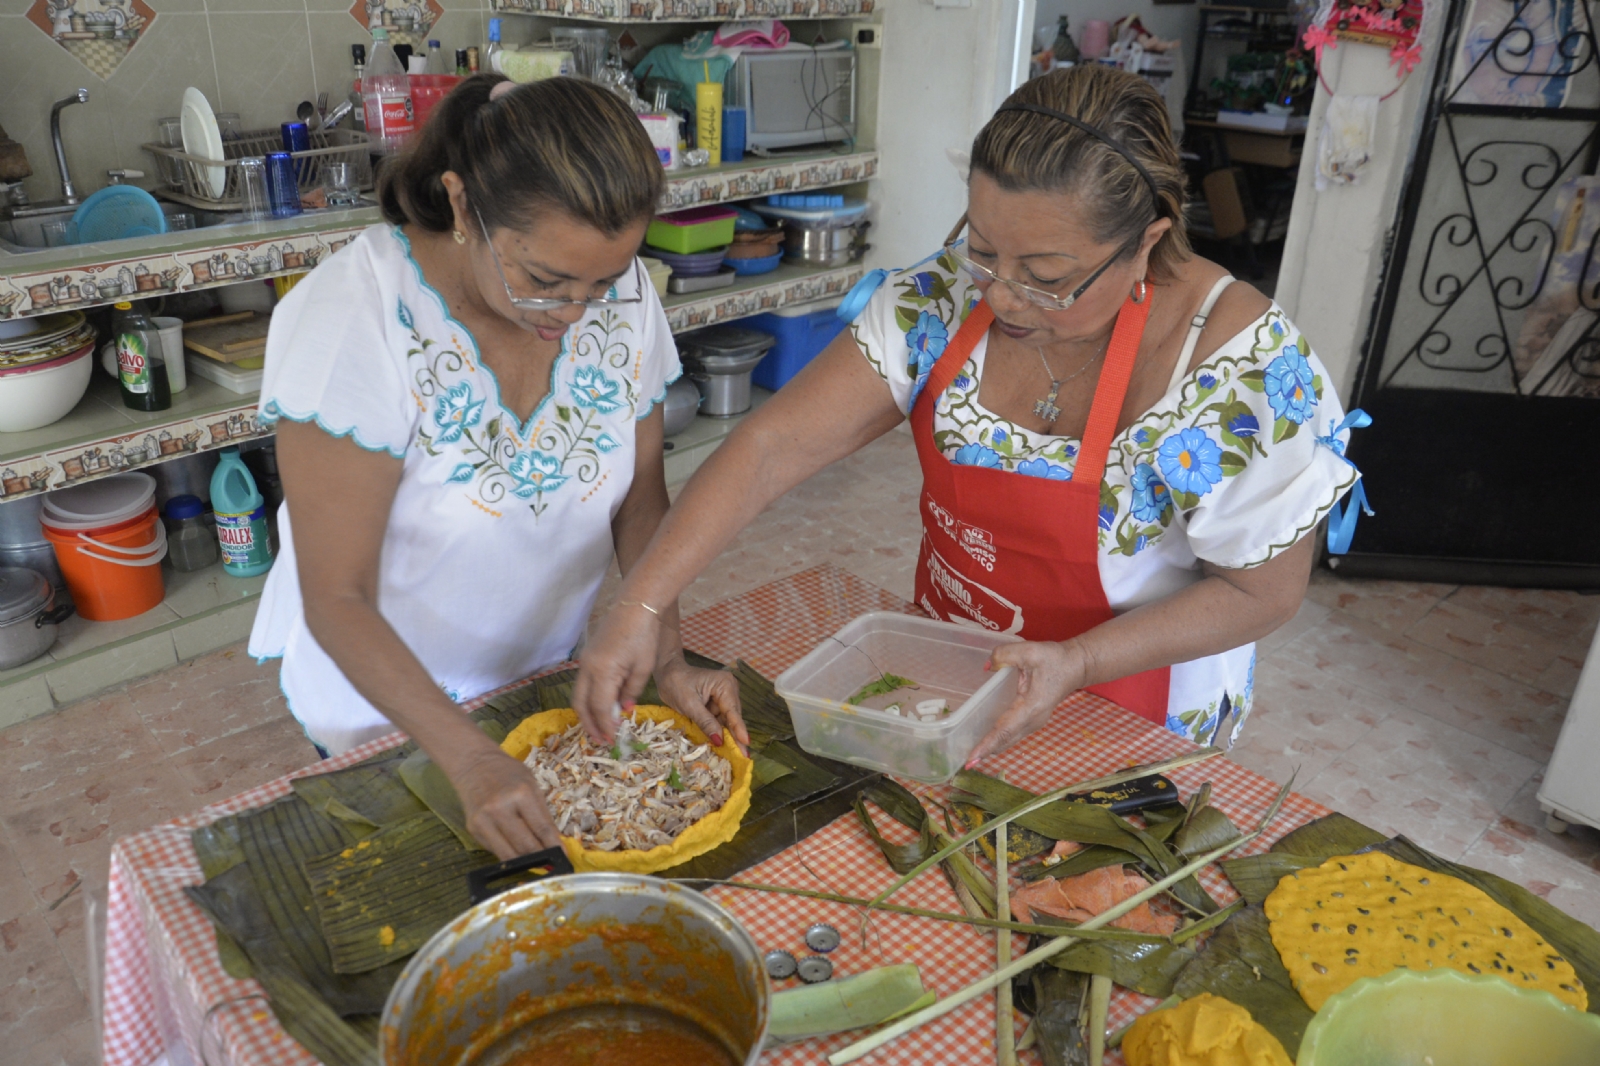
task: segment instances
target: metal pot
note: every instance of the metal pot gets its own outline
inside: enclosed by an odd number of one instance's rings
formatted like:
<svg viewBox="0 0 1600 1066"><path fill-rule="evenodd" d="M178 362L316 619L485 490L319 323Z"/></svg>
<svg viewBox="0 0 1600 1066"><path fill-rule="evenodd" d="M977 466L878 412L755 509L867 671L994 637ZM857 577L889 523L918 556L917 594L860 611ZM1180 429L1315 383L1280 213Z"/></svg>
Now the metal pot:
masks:
<svg viewBox="0 0 1600 1066"><path fill-rule="evenodd" d="M816 266L833 267L847 264L859 255L858 245L860 236L868 223L860 222L845 224L834 222L815 223L784 220L783 227L785 234L784 261Z"/></svg>
<svg viewBox="0 0 1600 1066"><path fill-rule="evenodd" d="M668 881L634 875L590 873L553 877L519 886L471 908L433 936L409 962L391 992L382 1015L380 1062L385 1066L465 1066L506 1061L545 1040L565 1020L585 1009L604 1010L615 1005L664 1010L727 1048L729 1062L755 1066L768 1021L770 992L759 948L732 917L701 894Z"/></svg>
<svg viewBox="0 0 1600 1066"><path fill-rule="evenodd" d="M699 389L691 380L681 378L668 387L662 404L663 408L664 436L671 438L682 432L692 424L701 400Z"/></svg>
<svg viewBox="0 0 1600 1066"><path fill-rule="evenodd" d="M20 567L36 571L44 575L55 589L65 589L65 584L53 548L44 536L40 519L44 495L36 495L0 504L0 567Z"/></svg>
<svg viewBox="0 0 1600 1066"><path fill-rule="evenodd" d="M751 407L751 373L777 341L772 334L739 326L723 325L710 327L682 335L678 341L687 375L699 389L701 397L700 413L713 417L729 417L743 413Z"/></svg>
<svg viewBox="0 0 1600 1066"><path fill-rule="evenodd" d="M0 670L15 668L44 655L56 641L58 624L71 615L73 608L69 603L56 607L54 590L44 576L33 570L0 566Z"/></svg>

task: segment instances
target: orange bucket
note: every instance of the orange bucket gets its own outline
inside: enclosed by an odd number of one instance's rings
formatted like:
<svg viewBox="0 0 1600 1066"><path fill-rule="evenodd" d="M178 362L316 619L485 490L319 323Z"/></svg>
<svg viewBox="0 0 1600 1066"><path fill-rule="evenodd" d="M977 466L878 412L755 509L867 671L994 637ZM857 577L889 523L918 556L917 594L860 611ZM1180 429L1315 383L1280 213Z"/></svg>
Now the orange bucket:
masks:
<svg viewBox="0 0 1600 1066"><path fill-rule="evenodd" d="M86 529L57 529L46 519L42 524L44 535L54 547L60 569L73 598L77 613L91 621L112 621L133 617L153 609L164 600L164 582L160 564L167 552L166 534L154 504L136 517L111 525Z"/></svg>

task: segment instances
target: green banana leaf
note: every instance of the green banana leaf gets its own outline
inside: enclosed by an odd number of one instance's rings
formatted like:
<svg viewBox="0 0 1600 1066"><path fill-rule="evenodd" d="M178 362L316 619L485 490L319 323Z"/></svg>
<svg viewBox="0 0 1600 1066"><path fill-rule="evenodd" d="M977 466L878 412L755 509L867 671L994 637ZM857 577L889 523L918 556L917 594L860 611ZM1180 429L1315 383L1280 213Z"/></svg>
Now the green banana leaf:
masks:
<svg viewBox="0 0 1600 1066"><path fill-rule="evenodd" d="M255 976L262 985L274 1014L289 1033L326 1066L377 1066L379 1059L374 1025L357 1026L336 1014L321 997L292 970L277 966L261 966ZM372 1014L370 1021L375 1023L378 1017Z"/></svg>
<svg viewBox="0 0 1600 1066"><path fill-rule="evenodd" d="M1276 1036L1291 1059L1296 1056L1306 1027L1314 1015L1294 987L1269 934L1267 916L1259 906L1249 906L1237 913L1214 932L1204 949L1178 973L1171 990L1186 999L1208 991L1248 1009L1254 1019Z"/></svg>
<svg viewBox="0 0 1600 1066"><path fill-rule="evenodd" d="M462 847L472 849L481 847L467 828L464 807L453 785L442 769L438 767L424 751L417 750L401 762L399 776L414 797L455 834Z"/></svg>
<svg viewBox="0 0 1600 1066"><path fill-rule="evenodd" d="M362 763L339 771L300 778L291 783L294 794L306 801L314 810L345 823L351 831L364 836L382 827L397 823L425 812L426 806L405 787L399 775L405 760L399 757L389 757Z"/></svg>
<svg viewBox="0 0 1600 1066"><path fill-rule="evenodd" d="M897 874L905 874L947 844L951 838L943 834L914 795L897 783L885 777L869 785L857 795L854 807L866 830ZM956 851L940 864L952 886L959 893L964 889L987 916L994 917L996 913L994 886L965 851ZM903 824L919 833L918 840L902 845L892 844L882 836L862 800L864 796Z"/></svg>
<svg viewBox="0 0 1600 1066"><path fill-rule="evenodd" d="M1123 864L1138 864L1141 860L1137 855L1119 848L1102 845L1090 845L1057 863L1048 865L1043 863L1031 864L1023 869L1020 875L1024 881L1035 881L1048 877L1064 878L1076 876L1108 866Z"/></svg>
<svg viewBox="0 0 1600 1066"><path fill-rule="evenodd" d="M1192 813L1184 822L1171 841L1172 846L1179 854L1191 859L1239 838L1240 831L1223 812L1212 806L1205 806Z"/></svg>
<svg viewBox="0 0 1600 1066"><path fill-rule="evenodd" d="M1320 858L1269 851L1260 854L1237 859L1225 859L1220 863L1231 884L1249 904L1261 905L1285 875L1322 864Z"/></svg>
<svg viewBox="0 0 1600 1066"><path fill-rule="evenodd" d="M1198 956L1193 947L1168 943L1131 943L1096 939L1075 944L1050 959L1050 964L1061 969L1087 974L1109 977L1114 983L1157 998L1164 998L1172 993L1178 974ZM1034 917L1043 925L1042 916Z"/></svg>
<svg viewBox="0 0 1600 1066"><path fill-rule="evenodd" d="M1062 970L1051 966L1038 966L1024 975L1029 993L1025 998L1033 1018L1037 1049L1046 1066L1090 1066L1084 1027L1088 1012L1090 978L1089 974Z"/></svg>

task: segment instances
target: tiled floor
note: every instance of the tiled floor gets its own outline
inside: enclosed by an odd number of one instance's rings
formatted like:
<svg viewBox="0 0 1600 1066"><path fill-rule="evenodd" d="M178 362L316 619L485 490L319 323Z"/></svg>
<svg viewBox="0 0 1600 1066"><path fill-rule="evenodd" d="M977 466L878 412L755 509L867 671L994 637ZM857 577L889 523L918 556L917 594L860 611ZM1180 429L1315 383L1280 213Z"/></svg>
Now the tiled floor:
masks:
<svg viewBox="0 0 1600 1066"><path fill-rule="evenodd" d="M1298 617L1261 645L1255 709L1234 759L1278 781L1297 771L1296 789L1384 831L1402 832L1439 853L1514 878L1590 924L1600 925L1600 834L1581 826L1560 837L1546 832L1534 795L1600 612L1600 598L1561 593L1342 580L1320 572ZM0 732L0 1049L0 1062L85 1066L94 1060L85 905L104 890L108 849L115 837L241 791L311 761L315 755L285 710L273 666L255 666L240 644ZM740 537L682 599L686 613L826 560L909 599L917 544L917 469L910 437L895 433L790 492Z"/></svg>

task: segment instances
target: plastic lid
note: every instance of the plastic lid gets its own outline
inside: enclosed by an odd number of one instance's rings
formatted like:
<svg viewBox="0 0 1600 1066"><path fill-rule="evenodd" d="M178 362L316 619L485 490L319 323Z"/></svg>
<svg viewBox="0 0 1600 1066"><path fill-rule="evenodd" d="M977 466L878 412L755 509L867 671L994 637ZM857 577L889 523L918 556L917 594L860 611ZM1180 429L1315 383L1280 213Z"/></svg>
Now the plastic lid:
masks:
<svg viewBox="0 0 1600 1066"><path fill-rule="evenodd" d="M488 37L491 42L499 42L501 39L501 32L502 20L499 18L490 18L488 25Z"/></svg>
<svg viewBox="0 0 1600 1066"><path fill-rule="evenodd" d="M442 43L438 40L428 40L428 45L429 49L440 48Z"/></svg>
<svg viewBox="0 0 1600 1066"><path fill-rule="evenodd" d="M372 28L372 36L375 41L388 40L388 33L386 28L380 26Z"/></svg>
<svg viewBox="0 0 1600 1066"><path fill-rule="evenodd" d="M124 301L122 302L118 302L113 305L116 310L131 310L133 306L131 302Z"/></svg>
<svg viewBox="0 0 1600 1066"><path fill-rule="evenodd" d="M167 503L166 514L169 519L178 520L198 517L204 513L204 505L200 498L193 495L186 494L173 497Z"/></svg>
<svg viewBox="0 0 1600 1066"><path fill-rule="evenodd" d="M147 474L134 472L111 476L81 485L57 490L45 496L41 518L44 524L57 529L78 530L114 525L137 516L151 507L156 489L155 479Z"/></svg>
<svg viewBox="0 0 1600 1066"><path fill-rule="evenodd" d="M51 593L50 583L43 575L31 569L16 567L0 567L0 626L32 614L49 601Z"/></svg>

